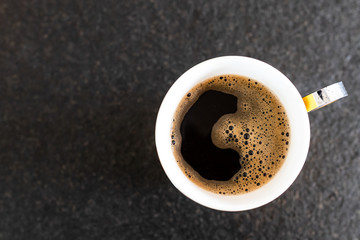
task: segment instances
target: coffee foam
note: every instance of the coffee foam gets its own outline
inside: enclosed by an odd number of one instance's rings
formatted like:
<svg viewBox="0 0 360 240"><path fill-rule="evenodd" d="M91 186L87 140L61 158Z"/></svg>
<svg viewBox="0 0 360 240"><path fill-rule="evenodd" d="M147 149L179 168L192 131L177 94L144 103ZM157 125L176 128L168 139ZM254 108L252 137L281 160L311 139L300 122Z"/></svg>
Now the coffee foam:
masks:
<svg viewBox="0 0 360 240"><path fill-rule="evenodd" d="M171 137L171 141L173 148L173 152L178 164L186 176L192 181L203 188L216 193L223 194L238 194L252 191L268 183L281 167L286 157L290 140L290 131L288 119L284 108L276 96L264 85L254 80L238 75L221 75L209 79L193 87L183 98L178 107L174 116ZM217 181L204 179L184 160L181 154L181 142L180 125L186 113L202 94L209 90L215 90L234 95L238 98L237 109L235 113L222 116L213 127L211 137L213 142L217 147L225 149L230 148L238 152L240 156L241 169L228 181Z"/></svg>

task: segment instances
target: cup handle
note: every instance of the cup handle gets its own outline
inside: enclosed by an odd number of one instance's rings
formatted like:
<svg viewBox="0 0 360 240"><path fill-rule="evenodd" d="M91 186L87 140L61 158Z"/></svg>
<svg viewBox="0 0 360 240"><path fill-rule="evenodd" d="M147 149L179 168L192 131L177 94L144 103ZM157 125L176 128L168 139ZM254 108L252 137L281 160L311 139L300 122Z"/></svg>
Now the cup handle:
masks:
<svg viewBox="0 0 360 240"><path fill-rule="evenodd" d="M319 90L304 97L303 98L304 103L308 112L310 112L316 110L334 102L338 100L347 96L348 96L348 94L343 84L343 82L338 82L333 84Z"/></svg>

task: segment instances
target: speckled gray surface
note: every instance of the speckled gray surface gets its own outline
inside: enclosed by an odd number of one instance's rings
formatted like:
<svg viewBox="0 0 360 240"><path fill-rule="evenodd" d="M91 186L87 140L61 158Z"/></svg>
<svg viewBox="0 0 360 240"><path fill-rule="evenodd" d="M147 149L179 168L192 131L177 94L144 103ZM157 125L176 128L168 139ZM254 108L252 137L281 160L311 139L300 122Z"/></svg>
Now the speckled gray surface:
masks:
<svg viewBox="0 0 360 240"><path fill-rule="evenodd" d="M356 0L282 1L110 1L5 1L0 2L0 233L0 239L254 239L360 239L359 149L360 121L360 2ZM350 97L310 114L312 136L309 154L303 170L291 188L279 198L266 206L248 212L228 213L208 209L189 200L173 187L165 175L158 161L154 143L154 128L157 111L168 88L188 68L206 59L224 55L246 55L268 62L288 76L303 95L340 80L344 81Z"/></svg>

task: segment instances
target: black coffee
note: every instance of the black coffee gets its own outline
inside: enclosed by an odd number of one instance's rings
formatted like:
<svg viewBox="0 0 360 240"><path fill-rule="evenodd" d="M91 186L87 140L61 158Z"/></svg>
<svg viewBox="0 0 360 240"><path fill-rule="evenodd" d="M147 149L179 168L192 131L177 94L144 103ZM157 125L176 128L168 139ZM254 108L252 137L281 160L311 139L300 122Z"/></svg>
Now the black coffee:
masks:
<svg viewBox="0 0 360 240"><path fill-rule="evenodd" d="M235 96L214 90L209 90L202 94L185 115L180 128L180 132L182 137L181 154L188 164L204 178L210 180L217 180L222 181L229 180L240 169L239 156L238 152L232 149L221 149L214 145L211 138L212 129L215 124L223 115L236 112L237 108L237 99Z"/></svg>
<svg viewBox="0 0 360 240"><path fill-rule="evenodd" d="M288 148L290 135L288 120L283 106L274 94L263 85L256 81L237 75L224 75L211 78L197 85L186 94L177 109L174 119L171 138L173 146L173 151L179 165L185 174L195 183L208 190L222 194L237 194L251 191L267 183L280 168L285 159Z"/></svg>

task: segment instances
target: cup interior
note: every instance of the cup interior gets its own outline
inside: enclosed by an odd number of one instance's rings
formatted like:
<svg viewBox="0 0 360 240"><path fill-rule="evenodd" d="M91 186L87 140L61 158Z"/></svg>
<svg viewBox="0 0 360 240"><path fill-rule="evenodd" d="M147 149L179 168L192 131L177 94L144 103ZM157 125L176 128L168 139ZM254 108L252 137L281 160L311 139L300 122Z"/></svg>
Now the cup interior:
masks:
<svg viewBox="0 0 360 240"><path fill-rule="evenodd" d="M219 210L228 211L239 211L252 209L266 204L280 196L293 183L300 172L305 162L308 151L310 139L310 128L308 115L301 96L296 88L288 78L278 70L266 63L252 58L240 56L226 56L211 59L198 64L187 71L177 79L164 98L159 110L156 123L155 138L158 155L163 168L168 177L175 187L185 195L196 202L207 207ZM282 166L276 175L266 184L260 188L248 193L236 195L221 195L203 189L188 179L179 167L173 154L171 146L171 126L176 109L181 100L187 93L190 89L199 83L206 80L211 77L224 74L235 74L245 76L260 82L269 88L279 99L282 104L285 108L289 119L291 137L289 147L288 154Z"/></svg>

